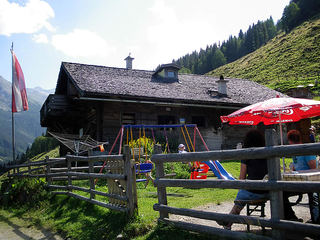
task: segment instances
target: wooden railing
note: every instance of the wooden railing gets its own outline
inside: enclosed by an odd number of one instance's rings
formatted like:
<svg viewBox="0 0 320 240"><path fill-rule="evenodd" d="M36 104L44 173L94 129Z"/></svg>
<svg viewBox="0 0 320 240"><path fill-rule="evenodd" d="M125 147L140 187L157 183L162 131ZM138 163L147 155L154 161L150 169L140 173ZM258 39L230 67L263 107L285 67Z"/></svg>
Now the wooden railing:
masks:
<svg viewBox="0 0 320 240"><path fill-rule="evenodd" d="M283 239L285 232L296 232L304 234L308 236L320 236L320 226L312 224L294 222L283 220L283 206L282 191L303 192L320 192L320 181L305 182L281 181L280 164L279 157L316 154L319 155L320 151L320 143L312 144L305 144L285 146L274 146L276 142L275 131L270 129L266 131L266 139L267 147L263 148L257 148L230 150L174 154L166 155L161 153L159 146L155 146L155 153L152 157L156 170L156 177L155 184L157 188L158 198L158 204L155 204L153 208L161 214L159 220L193 231L203 232L223 237L238 239L246 238L253 239ZM171 207L167 205L167 196L166 187L216 188L231 189L268 190L270 195L271 219L248 216L243 216L201 211L190 209ZM268 180L200 180L168 179L164 178L164 162L184 162L205 161L218 159L227 161L240 159L256 159L259 158L264 158L268 159ZM226 230L219 228L184 222L174 221L169 218L169 214L173 214L217 221L223 221L268 227L272 228L272 238L251 233L238 232Z"/></svg>
<svg viewBox="0 0 320 240"><path fill-rule="evenodd" d="M59 158L49 159L47 156L44 161L30 162L23 164L10 166L11 169L7 177L41 177L46 178L48 187L51 189L61 191L54 191L53 194L63 194L83 200L100 206L119 211L128 212L131 216L137 208L136 176L135 173L134 160L131 160L129 146L124 146L124 155L105 155L84 157L67 155L66 158ZM106 179L107 192L100 191L96 190L96 179ZM96 194L107 198L108 201L101 201L101 197L97 200ZM89 180L89 188L83 186L83 180ZM104 167L104 173L98 173L105 161L106 163ZM82 186L77 186L78 180L82 180ZM77 192L89 193L89 197L83 196L86 194L80 194ZM21 170L21 168L27 168L27 170ZM81 165L78 167L74 166Z"/></svg>

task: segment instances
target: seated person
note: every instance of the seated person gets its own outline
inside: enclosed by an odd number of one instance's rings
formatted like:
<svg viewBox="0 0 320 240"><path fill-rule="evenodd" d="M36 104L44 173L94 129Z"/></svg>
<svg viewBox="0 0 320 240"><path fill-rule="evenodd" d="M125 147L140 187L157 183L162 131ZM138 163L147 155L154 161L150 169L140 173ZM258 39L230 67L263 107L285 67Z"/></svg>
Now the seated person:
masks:
<svg viewBox="0 0 320 240"><path fill-rule="evenodd" d="M250 159L246 160L241 160L241 164L240 173L239 179L242 180L246 179L253 180L262 180L268 172L267 163L267 159ZM253 190L249 190L239 189L238 193L234 202L234 205L230 213L231 214L239 215L242 209L244 208L248 201L266 199L268 198L268 191ZM259 130L253 129L247 133L245 137L243 146L244 148L257 147L265 147L265 140L263 134ZM217 222L218 224L223 225L224 228L230 230L232 223L224 222Z"/></svg>
<svg viewBox="0 0 320 240"><path fill-rule="evenodd" d="M314 155L309 155L307 156L294 156L293 159L293 169L291 170L297 171L302 170L315 169L316 167L316 156ZM308 193L310 213L312 223L320 223L319 220L319 214L318 193ZM295 213L292 208L288 198L288 197L293 194L289 192L283 192L284 214L284 219L296 221L302 221L302 219L298 219L295 214ZM288 132L287 136L289 144L301 144L302 140L300 132L297 130L292 130Z"/></svg>
<svg viewBox="0 0 320 240"><path fill-rule="evenodd" d="M314 126L312 126L309 128L310 132L309 136L310 142L311 143L315 143L316 142L315 139L315 130L316 130Z"/></svg>

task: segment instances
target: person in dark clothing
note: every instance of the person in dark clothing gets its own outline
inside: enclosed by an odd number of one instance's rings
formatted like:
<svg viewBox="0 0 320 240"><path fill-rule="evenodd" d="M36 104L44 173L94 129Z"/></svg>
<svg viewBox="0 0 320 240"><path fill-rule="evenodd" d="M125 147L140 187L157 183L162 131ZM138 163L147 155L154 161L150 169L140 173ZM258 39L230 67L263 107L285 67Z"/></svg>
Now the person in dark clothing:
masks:
<svg viewBox="0 0 320 240"><path fill-rule="evenodd" d="M267 160L265 159L250 159L246 160L242 160L241 163L240 174L239 179L242 180L246 179L251 180L260 180L264 178L267 173L268 175ZM239 215L241 211L245 206L248 201L254 200L267 199L268 197L268 191L247 190L241 189L238 192L238 193L234 202L234 205L230 213L231 214ZM248 132L245 137L244 142L244 148L259 147L264 147L265 143L264 136L259 130L253 129ZM232 223L224 222L217 222L221 225L226 229L231 229Z"/></svg>
<svg viewBox="0 0 320 240"><path fill-rule="evenodd" d="M316 130L314 126L312 126L309 128L310 132L309 136L310 142L311 143L315 143L316 142L315 135L315 130Z"/></svg>
<svg viewBox="0 0 320 240"><path fill-rule="evenodd" d="M308 155L304 156L293 156L293 168L292 170L296 171L314 169L316 168L316 155ZM319 208L319 198L318 193L308 193L309 202L309 206L311 218L311 223L320 223ZM285 220L298 221L303 221L296 216L288 199L292 195L296 194L291 192L283 192L284 215ZM302 144L302 138L300 132L297 130L292 130L288 132L287 136L289 144Z"/></svg>

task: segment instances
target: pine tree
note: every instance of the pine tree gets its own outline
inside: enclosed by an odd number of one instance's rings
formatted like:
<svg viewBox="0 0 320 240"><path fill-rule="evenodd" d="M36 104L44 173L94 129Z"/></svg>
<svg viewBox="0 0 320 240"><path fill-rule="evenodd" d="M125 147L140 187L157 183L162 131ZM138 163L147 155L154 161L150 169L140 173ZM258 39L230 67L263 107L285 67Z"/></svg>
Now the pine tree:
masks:
<svg viewBox="0 0 320 240"><path fill-rule="evenodd" d="M285 7L282 18L282 25L285 31L288 32L292 30L296 25L298 21L299 13L300 10L298 6L295 2L290 2L290 4L289 5Z"/></svg>

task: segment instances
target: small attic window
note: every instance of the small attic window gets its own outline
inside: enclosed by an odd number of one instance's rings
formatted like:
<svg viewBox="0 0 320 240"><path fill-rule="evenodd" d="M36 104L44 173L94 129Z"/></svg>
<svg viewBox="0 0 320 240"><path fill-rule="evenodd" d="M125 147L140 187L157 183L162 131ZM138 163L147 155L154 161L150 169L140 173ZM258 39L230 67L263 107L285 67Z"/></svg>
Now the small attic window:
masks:
<svg viewBox="0 0 320 240"><path fill-rule="evenodd" d="M171 78L175 78L176 76L176 72L172 71L167 71L167 77Z"/></svg>
<svg viewBox="0 0 320 240"><path fill-rule="evenodd" d="M156 78L161 79L161 81L170 81L168 82L178 81L178 72L180 68L178 65L172 63L170 64L163 64L156 69L153 75Z"/></svg>

